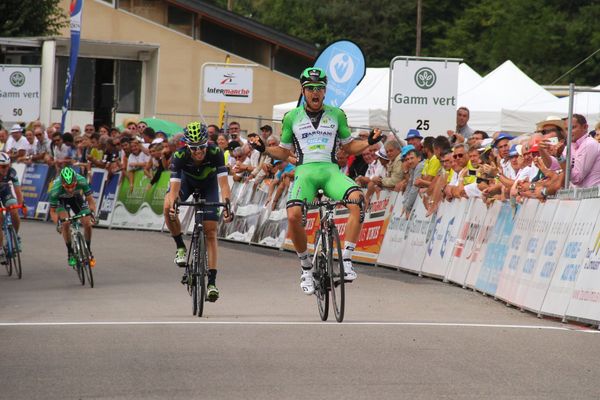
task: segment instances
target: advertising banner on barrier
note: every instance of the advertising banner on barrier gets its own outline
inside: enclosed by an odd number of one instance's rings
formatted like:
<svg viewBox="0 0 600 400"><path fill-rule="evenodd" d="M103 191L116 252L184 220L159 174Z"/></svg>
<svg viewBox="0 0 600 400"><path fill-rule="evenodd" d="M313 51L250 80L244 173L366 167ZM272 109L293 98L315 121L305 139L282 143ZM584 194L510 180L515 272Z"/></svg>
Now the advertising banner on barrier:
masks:
<svg viewBox="0 0 600 400"><path fill-rule="evenodd" d="M561 318L565 315L583 259L586 254L588 242L590 237L594 231L596 219L589 217L596 214L600 208L600 198L578 200L579 206L575 217L568 232L568 236L564 238L565 243L554 272L541 309L541 313L556 316Z"/></svg>
<svg viewBox="0 0 600 400"><path fill-rule="evenodd" d="M353 260L363 262L374 263L379 255L385 232L388 225L392 207L395 203L398 192L384 190L379 193L379 196L374 195L371 200L370 207L365 216L353 256ZM343 221L344 231L347 220L346 217L338 221ZM343 246L344 235L340 234L340 238ZM336 218L336 225L340 228Z"/></svg>
<svg viewBox="0 0 600 400"><path fill-rule="evenodd" d="M12 163L11 167L16 171L19 182L22 183L27 165L23 163Z"/></svg>
<svg viewBox="0 0 600 400"><path fill-rule="evenodd" d="M450 202L442 202L440 205L436 214L431 239L427 246L427 252L423 262L421 271L423 275L441 278L445 277L451 254L453 248L461 225L468 207L469 201L466 199L457 199Z"/></svg>
<svg viewBox="0 0 600 400"><path fill-rule="evenodd" d="M399 268L400 260L404 253L406 234L409 222L409 221L403 213L403 208L402 204L403 198L403 194L398 194L391 211L389 220L377 260L377 264L387 266Z"/></svg>
<svg viewBox="0 0 600 400"><path fill-rule="evenodd" d="M529 289L532 285L532 281L535 274L536 263L540 256L557 208L559 203L559 200L548 200L542 205L538 206L535 215L533 224L531 228L530 235L525 246L525 252L517 267L520 272L520 278L517 285L516 293L513 299L505 299L513 304L523 308L526 297Z"/></svg>
<svg viewBox="0 0 600 400"><path fill-rule="evenodd" d="M469 264L464 286L474 289L479 275L493 230L498 218L499 213L502 207L500 202L495 201L493 205L489 207L482 224L481 228L478 232L470 254L466 256L466 259Z"/></svg>
<svg viewBox="0 0 600 400"><path fill-rule="evenodd" d="M253 190L249 184L246 189L254 195L249 196L238 197L238 201L235 208L234 219L226 229L225 238L236 241L250 243L253 238L258 227L263 209L262 205L266 202L267 192L260 190Z"/></svg>
<svg viewBox="0 0 600 400"><path fill-rule="evenodd" d="M509 202L501 202L499 212L492 229L491 234L483 260L475 285L476 289L491 295L495 295L497 288L498 280L508 254L510 243L510 239L514 226L514 210ZM499 203L495 202L493 208Z"/></svg>
<svg viewBox="0 0 600 400"><path fill-rule="evenodd" d="M97 218L99 226L106 227L110 225L112 213L115 205L121 172L120 172L110 177L112 178L105 182L100 200L97 206L98 207Z"/></svg>
<svg viewBox="0 0 600 400"><path fill-rule="evenodd" d="M599 213L595 223L593 232L589 237L580 271L579 271L566 313L566 317L571 320L578 320L598 324L600 321L600 215Z"/></svg>
<svg viewBox="0 0 600 400"><path fill-rule="evenodd" d="M482 229L484 220L488 211L486 205L481 201L477 199L469 199L469 209L467 214L461 225L456 242L452 251L446 279L447 280L458 284L464 287L469 267L470 261L467 257L471 255L473 247L481 229Z"/></svg>
<svg viewBox="0 0 600 400"><path fill-rule="evenodd" d="M100 202L105 182L108 171L98 168L92 168L90 183L90 187L92 190L92 195L95 201L98 208L99 209Z"/></svg>
<svg viewBox="0 0 600 400"><path fill-rule="evenodd" d="M149 188L150 179L145 176L143 171L135 171L133 184L131 187L128 179L124 178L120 187L113 213L111 224L112 227L121 227L135 229L161 230L163 223L163 206L165 194L168 187L170 174L168 171L163 172L158 182Z"/></svg>
<svg viewBox="0 0 600 400"><path fill-rule="evenodd" d="M456 120L458 77L459 59L434 59L407 57L400 56L393 59L390 66L390 90L388 100L388 117L389 125L394 131L403 133L411 129L417 129L425 136L435 136L441 132L445 132L456 125Z"/></svg>
<svg viewBox="0 0 600 400"><path fill-rule="evenodd" d="M576 214L580 202L572 200L560 200L558 205L540 254L535 263L535 267L532 274L532 278L528 285L527 292L523 302L523 308L527 309L536 313L540 311L545 296L548 288L559 257L561 253L573 220Z"/></svg>
<svg viewBox="0 0 600 400"><path fill-rule="evenodd" d="M47 193L48 187L47 183L49 172L49 167L45 164L32 164L27 166L21 184L21 188L24 198L24 202L27 207L27 218L44 219L45 221L48 211L48 205L46 201L45 205L38 211L38 204L42 198L47 197Z"/></svg>
<svg viewBox="0 0 600 400"><path fill-rule="evenodd" d="M521 260L525 257L527 248L528 241L535 223L536 212L539 204L538 200L527 199L522 206L520 206L515 217L514 229L510 240L508 252L506 259L498 280L498 285L495 296L498 298L512 303L515 299L519 281L523 271L518 267L522 264Z"/></svg>
<svg viewBox="0 0 600 400"><path fill-rule="evenodd" d="M430 216L426 216L427 211L423 203L422 199L418 198L411 213L407 230L405 250L399 260L399 268L410 271L420 273L423 260L427 251L428 240L431 235L430 229L433 229L432 220L434 219Z"/></svg>
<svg viewBox="0 0 600 400"><path fill-rule="evenodd" d="M256 237L253 242L266 246L278 248L282 247L286 237L287 229L287 211L284 204L284 206L269 212L265 221L261 223L256 233ZM314 217L310 222L314 225Z"/></svg>

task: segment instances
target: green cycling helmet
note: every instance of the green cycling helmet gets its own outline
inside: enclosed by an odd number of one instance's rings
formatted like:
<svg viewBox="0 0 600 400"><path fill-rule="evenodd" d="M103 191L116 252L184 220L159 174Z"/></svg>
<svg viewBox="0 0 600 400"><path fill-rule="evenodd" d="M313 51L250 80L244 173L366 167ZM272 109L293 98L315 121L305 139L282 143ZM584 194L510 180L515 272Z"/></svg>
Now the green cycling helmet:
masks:
<svg viewBox="0 0 600 400"><path fill-rule="evenodd" d="M189 123L186 128L184 132L185 140L188 144L203 145L208 142L208 131L206 125L197 121Z"/></svg>
<svg viewBox="0 0 600 400"><path fill-rule="evenodd" d="M76 173L75 172L71 167L65 167L61 170L60 175L62 182L68 185L71 185L75 180Z"/></svg>
<svg viewBox="0 0 600 400"><path fill-rule="evenodd" d="M324 70L320 68L316 67L309 67L304 70L300 76L300 80L302 87L309 86L315 86L320 85L327 86L327 77Z"/></svg>

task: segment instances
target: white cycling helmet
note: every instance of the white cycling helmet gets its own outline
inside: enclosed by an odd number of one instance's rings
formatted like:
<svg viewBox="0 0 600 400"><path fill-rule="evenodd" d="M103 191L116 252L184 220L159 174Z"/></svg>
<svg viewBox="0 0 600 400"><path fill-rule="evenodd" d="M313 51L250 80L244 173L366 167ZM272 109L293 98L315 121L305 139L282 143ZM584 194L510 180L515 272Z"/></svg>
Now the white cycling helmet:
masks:
<svg viewBox="0 0 600 400"><path fill-rule="evenodd" d="M4 152L0 152L0 165L9 165L11 161L10 156L6 153Z"/></svg>

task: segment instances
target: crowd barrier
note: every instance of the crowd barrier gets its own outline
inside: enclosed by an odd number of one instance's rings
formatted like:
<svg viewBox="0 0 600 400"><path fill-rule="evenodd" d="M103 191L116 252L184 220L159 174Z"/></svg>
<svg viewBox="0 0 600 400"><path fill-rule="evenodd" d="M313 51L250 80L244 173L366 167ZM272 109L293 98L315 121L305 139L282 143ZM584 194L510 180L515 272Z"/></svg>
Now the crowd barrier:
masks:
<svg viewBox="0 0 600 400"><path fill-rule="evenodd" d="M442 203L434 215L429 215L419 198L407 219L402 208L403 194L384 191L374 196L362 227L354 256L355 261L394 268L444 280L489 295L521 309L538 314L597 325L600 321L600 221L598 188L561 192L557 198L542 203L529 199L519 206L506 202L494 202L489 208L480 199L462 199ZM92 169L91 184L98 206L99 225L104 227L159 230L163 229L162 204L168 186L169 174L164 172L157 184L151 186L142 171L135 172L132 185L118 173L109 179L105 170ZM218 235L223 239L281 249L293 250L287 231L285 196L273 207L265 204L268 188L266 181L254 188L254 183L231 182L234 219L230 224L219 223ZM22 186L29 218L46 219L48 215L47 194L56 171L46 165L36 164L23 167L17 165L18 171L23 174ZM308 213L306 229L311 249L318 222L318 213L312 210ZM341 208L335 211L335 221L343 241L348 210ZM183 209L179 216L190 233L194 223L191 211Z"/></svg>

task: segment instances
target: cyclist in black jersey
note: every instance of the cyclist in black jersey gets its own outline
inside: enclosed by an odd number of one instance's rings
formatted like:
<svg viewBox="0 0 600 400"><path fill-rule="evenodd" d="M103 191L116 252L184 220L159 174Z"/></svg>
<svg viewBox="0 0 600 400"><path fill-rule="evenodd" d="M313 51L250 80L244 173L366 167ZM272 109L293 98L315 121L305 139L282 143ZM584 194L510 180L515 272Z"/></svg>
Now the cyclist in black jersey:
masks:
<svg viewBox="0 0 600 400"><path fill-rule="evenodd" d="M164 207L165 222L176 244L177 248L174 263L181 267L185 267L186 261L186 249L183 239L180 221L175 213L174 205L177 199L184 201L195 191L200 191L201 197L208 202L219 202L219 189L224 200L229 199L231 194L223 154L217 146L208 143L208 134L206 126L198 122L190 122L184 132L186 146L174 153L171 160L170 169L171 173L170 186L165 198ZM208 266L209 270L207 290L207 296L210 301L216 301L220 294L216 287L217 263L217 224L219 217L217 207L209 207L204 210L204 226L208 255ZM224 215L226 223L231 220L232 215Z"/></svg>

